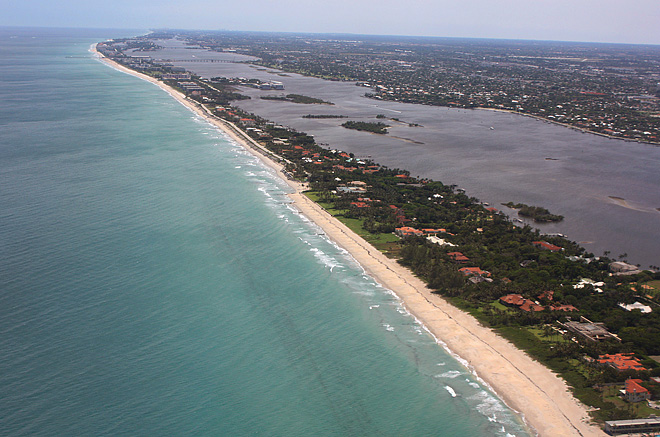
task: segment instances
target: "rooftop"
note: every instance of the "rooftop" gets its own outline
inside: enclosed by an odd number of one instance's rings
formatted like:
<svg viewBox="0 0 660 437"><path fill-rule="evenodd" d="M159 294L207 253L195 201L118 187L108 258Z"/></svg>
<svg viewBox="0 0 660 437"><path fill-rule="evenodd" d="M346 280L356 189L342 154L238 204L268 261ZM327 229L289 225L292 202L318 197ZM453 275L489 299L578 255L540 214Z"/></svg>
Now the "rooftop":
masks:
<svg viewBox="0 0 660 437"><path fill-rule="evenodd" d="M644 368L640 361L634 357L633 353L620 353L616 354L610 354L600 355L597 361L598 363L603 364L609 365L615 368L620 371L629 370L643 371L648 369Z"/></svg>

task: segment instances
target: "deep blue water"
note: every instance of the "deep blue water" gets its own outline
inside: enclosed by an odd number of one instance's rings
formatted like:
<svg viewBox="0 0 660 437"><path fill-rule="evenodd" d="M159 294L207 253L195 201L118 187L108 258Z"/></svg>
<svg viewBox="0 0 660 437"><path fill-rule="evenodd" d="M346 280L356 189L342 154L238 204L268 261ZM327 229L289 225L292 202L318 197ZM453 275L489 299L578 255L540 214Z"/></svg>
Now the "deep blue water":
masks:
<svg viewBox="0 0 660 437"><path fill-rule="evenodd" d="M527 435L518 418L447 352L405 311L397 299L367 276L347 254L320 235L319 230L289 207L286 187L274 173L154 85L109 68L88 54L89 45L103 39L130 35L125 31L0 29L0 325L0 435L429 435L458 436Z"/></svg>

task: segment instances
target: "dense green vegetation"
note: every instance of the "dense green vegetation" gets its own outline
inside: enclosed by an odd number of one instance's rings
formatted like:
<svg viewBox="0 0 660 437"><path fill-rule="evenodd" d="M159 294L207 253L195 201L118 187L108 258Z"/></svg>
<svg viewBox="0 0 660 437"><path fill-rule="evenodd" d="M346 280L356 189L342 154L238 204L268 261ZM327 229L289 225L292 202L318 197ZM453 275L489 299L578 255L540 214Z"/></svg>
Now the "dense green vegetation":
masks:
<svg viewBox="0 0 660 437"><path fill-rule="evenodd" d="M348 129L352 129L360 131L366 131L379 134L387 134L387 128L390 126L381 122L366 122L352 121L348 121L340 125Z"/></svg>
<svg viewBox="0 0 660 437"><path fill-rule="evenodd" d="M263 96L259 98L266 100L275 100L286 101L294 103L303 104L318 104L333 105L333 103L329 102L319 99L307 96L296 94L289 94L285 96Z"/></svg>
<svg viewBox="0 0 660 437"><path fill-rule="evenodd" d="M552 214L546 209L542 207L534 206L530 206L525 204L509 202L504 205L510 208L519 210L518 213L521 216L531 218L536 222L557 222L562 221L564 217L561 215L556 215Z"/></svg>
<svg viewBox="0 0 660 437"><path fill-rule="evenodd" d="M326 115L328 114L322 115L324 114L318 115L309 114L307 115L302 116L302 118L315 119L330 119L347 118L347 116L339 115Z"/></svg>

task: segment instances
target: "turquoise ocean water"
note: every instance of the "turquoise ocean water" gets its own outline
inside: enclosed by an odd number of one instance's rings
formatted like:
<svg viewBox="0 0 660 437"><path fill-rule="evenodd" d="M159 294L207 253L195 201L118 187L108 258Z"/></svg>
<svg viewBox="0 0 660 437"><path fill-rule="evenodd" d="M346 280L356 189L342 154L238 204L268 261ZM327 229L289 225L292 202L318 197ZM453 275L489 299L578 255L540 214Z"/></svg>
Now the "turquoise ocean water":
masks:
<svg viewBox="0 0 660 437"><path fill-rule="evenodd" d="M287 187L274 173L154 85L112 69L92 57L87 50L93 42L127 35L125 31L0 29L0 376L0 435L252 435L275 436L316 435L467 436L528 435L519 419L422 328L391 293L374 283L346 253L320 234L320 230L294 211L286 198Z"/></svg>

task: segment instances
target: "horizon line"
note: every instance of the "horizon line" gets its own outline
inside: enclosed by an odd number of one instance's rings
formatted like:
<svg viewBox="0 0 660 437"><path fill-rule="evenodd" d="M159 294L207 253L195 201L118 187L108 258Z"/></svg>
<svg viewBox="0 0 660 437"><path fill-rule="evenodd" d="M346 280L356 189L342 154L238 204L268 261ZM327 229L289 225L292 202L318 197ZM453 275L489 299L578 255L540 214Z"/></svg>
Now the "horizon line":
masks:
<svg viewBox="0 0 660 437"><path fill-rule="evenodd" d="M0 29L28 29L32 28L37 29L59 29L61 30L72 29L105 30L115 30L144 32L165 31L192 32L215 32L238 33L273 34L304 35L343 36L368 37L411 38L444 39L468 40L527 42L583 44L620 45L635 46L643 46L660 47L660 43L623 42L601 41L567 40L520 38L491 37L481 36L455 36L421 35L387 34L343 32L315 32L293 31L271 30L242 30L220 29L201 29L169 27L150 27L145 29L141 29L128 27L100 27L78 26L49 26L27 25L6 25L0 24Z"/></svg>

